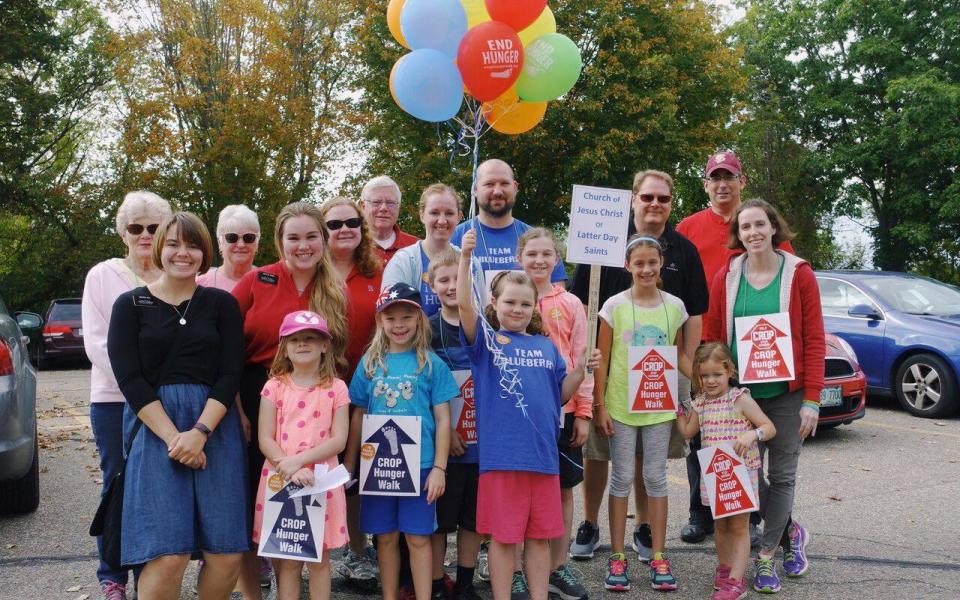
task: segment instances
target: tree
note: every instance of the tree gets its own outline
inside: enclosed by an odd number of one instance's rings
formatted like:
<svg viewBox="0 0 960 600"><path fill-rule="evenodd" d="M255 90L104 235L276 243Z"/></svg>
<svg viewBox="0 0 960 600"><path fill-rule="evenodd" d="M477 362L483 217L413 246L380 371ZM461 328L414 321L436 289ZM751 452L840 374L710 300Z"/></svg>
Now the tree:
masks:
<svg viewBox="0 0 960 600"><path fill-rule="evenodd" d="M580 47L585 65L579 81L565 97L550 103L545 120L530 132L511 138L492 131L481 139L481 159L500 156L514 167L521 188L515 214L520 218L552 227L567 221L571 185L579 183L621 188L630 187L635 170L658 167L677 176L677 193L688 213L703 196L699 170L705 158L727 139L734 97L745 81L738 68L738 58L715 29L715 17L701 1L660 3L652 0L559 0L550 2L559 29ZM390 69L403 52L388 34L383 4L369 4L359 19L356 33L362 64L355 85L364 91L359 108L368 160L352 182L354 190L368 177L383 172L395 178L409 198L434 181L444 181L469 194L473 160L460 155L456 129L448 124L435 125L417 121L396 107L387 88ZM416 212L414 202L404 202L408 224Z"/></svg>
<svg viewBox="0 0 960 600"><path fill-rule="evenodd" d="M835 204L839 210L851 212L865 206L874 217L875 263L882 268L900 271L913 268L954 280L960 275L957 239L960 234L960 185L956 179L960 160L960 47L955 43L960 33L960 3L956 0L756 0L746 15L745 59L777 101L790 127L784 134L810 151L826 178L841 177L844 184Z"/></svg>

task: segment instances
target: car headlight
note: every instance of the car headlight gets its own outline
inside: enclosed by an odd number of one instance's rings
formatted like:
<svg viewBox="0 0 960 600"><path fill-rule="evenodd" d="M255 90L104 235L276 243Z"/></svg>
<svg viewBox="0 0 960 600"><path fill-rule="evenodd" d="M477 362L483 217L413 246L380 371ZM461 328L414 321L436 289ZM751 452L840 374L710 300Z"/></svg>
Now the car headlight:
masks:
<svg viewBox="0 0 960 600"><path fill-rule="evenodd" d="M840 337L836 335L836 340L844 351L849 357L855 368L855 369L859 369L859 364L857 356L854 350L847 341Z"/></svg>

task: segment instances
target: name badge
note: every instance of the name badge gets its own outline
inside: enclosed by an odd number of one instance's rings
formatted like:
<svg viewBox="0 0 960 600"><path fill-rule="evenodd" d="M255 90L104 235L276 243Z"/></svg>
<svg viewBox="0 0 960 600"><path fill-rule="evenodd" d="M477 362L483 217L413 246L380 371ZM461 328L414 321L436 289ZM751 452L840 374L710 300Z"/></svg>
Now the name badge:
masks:
<svg viewBox="0 0 960 600"><path fill-rule="evenodd" d="M258 280L269 285L278 285L278 276L276 275L265 272L259 272L257 276Z"/></svg>

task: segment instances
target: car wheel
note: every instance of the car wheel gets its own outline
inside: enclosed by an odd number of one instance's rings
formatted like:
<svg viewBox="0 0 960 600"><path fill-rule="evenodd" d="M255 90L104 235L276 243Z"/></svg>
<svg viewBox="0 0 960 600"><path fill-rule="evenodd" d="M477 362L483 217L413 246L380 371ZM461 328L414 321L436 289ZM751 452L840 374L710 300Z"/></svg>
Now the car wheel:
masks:
<svg viewBox="0 0 960 600"><path fill-rule="evenodd" d="M28 472L21 478L14 480L0 483L0 514L15 514L32 512L38 507L40 498L39 475L39 450L35 433L34 456L33 461Z"/></svg>
<svg viewBox="0 0 960 600"><path fill-rule="evenodd" d="M958 408L957 386L956 379L950 367L940 358L931 354L917 354L906 359L898 370L896 377L896 394L899 401L906 410L917 416L928 418L939 418L952 414Z"/></svg>

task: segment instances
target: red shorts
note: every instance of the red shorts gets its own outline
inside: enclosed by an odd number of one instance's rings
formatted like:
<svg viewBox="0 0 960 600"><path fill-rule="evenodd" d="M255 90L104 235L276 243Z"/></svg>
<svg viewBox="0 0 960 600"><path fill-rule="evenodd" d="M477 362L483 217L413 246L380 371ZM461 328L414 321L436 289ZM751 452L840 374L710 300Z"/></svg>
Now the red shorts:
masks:
<svg viewBox="0 0 960 600"><path fill-rule="evenodd" d="M522 471L490 471L480 475L477 506L477 532L491 535L496 542L507 544L521 543L526 539L553 539L561 537L565 533L561 506L559 476Z"/></svg>

